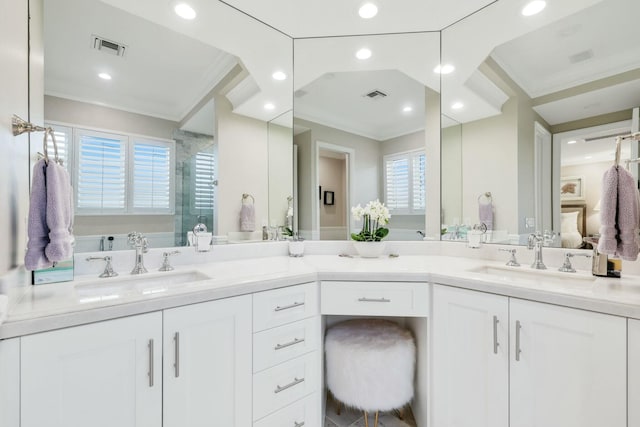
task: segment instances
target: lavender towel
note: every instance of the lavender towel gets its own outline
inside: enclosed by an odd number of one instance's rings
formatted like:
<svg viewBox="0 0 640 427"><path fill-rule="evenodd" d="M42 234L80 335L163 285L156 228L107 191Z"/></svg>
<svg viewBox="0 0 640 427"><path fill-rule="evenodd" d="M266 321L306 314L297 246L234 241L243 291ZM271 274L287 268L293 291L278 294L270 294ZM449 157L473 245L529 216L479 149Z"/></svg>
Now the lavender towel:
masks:
<svg viewBox="0 0 640 427"><path fill-rule="evenodd" d="M73 214L72 191L68 172L60 165L53 160L48 163L46 174L46 192L47 196L46 213L46 221L49 228L49 243L45 249L45 253L48 259L53 262L59 262L70 258L73 254L73 248L74 238L72 234Z"/></svg>
<svg viewBox="0 0 640 427"><path fill-rule="evenodd" d="M604 173L602 181L601 199L600 222L600 237L598 243L598 251L604 254L615 255L618 243L617 217L618 175L618 166L613 166Z"/></svg>
<svg viewBox="0 0 640 427"><path fill-rule="evenodd" d="M491 202L487 203L479 203L479 217L480 223L484 223L489 231L493 229L493 206Z"/></svg>
<svg viewBox="0 0 640 427"><path fill-rule="evenodd" d="M25 268L28 270L37 270L51 267L54 264L45 256L45 248L49 242L49 228L46 221L47 203L46 172L47 165L44 160L40 160L34 165L33 172L32 187L30 197L30 203L28 215L28 237L27 250L25 256Z"/></svg>
<svg viewBox="0 0 640 427"><path fill-rule="evenodd" d="M640 214L637 185L632 174L622 167L618 167L618 206L617 219L619 234L617 250L617 255L624 260L633 261L637 259L639 251L637 236L640 219Z"/></svg>
<svg viewBox="0 0 640 427"><path fill-rule="evenodd" d="M255 230L255 209L253 204L243 203L240 213L240 231L251 232Z"/></svg>

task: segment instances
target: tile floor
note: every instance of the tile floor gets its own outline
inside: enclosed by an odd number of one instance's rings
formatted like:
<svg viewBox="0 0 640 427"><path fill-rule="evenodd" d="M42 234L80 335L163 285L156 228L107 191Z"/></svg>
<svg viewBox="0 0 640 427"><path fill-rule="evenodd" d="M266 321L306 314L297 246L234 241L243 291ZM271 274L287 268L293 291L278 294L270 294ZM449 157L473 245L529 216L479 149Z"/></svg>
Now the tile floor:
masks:
<svg viewBox="0 0 640 427"><path fill-rule="evenodd" d="M326 403L325 423L323 427L365 427L365 422L364 417L362 412L347 408L342 407L341 414L337 416L336 409L336 402L329 396ZM408 407L405 411L405 420L400 420L394 412L384 413L380 413L378 423L378 427L417 427L410 409ZM369 427L373 427L374 423L374 414L369 414Z"/></svg>

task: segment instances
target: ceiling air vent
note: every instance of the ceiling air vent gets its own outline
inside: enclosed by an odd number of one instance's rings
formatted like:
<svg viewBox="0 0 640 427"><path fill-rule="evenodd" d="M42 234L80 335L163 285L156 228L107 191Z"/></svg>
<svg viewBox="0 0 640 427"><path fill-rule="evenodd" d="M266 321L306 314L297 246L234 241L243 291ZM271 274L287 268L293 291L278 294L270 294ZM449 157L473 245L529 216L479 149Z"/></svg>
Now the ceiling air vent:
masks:
<svg viewBox="0 0 640 427"><path fill-rule="evenodd" d="M374 100L381 99L388 96L387 95L387 94L381 91L376 89L365 94L364 97Z"/></svg>
<svg viewBox="0 0 640 427"><path fill-rule="evenodd" d="M91 47L102 52L112 54L118 56L124 56L127 46L121 43L115 42L96 35L92 35L92 42Z"/></svg>
<svg viewBox="0 0 640 427"><path fill-rule="evenodd" d="M590 49L575 54L568 57L571 64L575 64L579 62L585 61L592 58L594 55L593 51Z"/></svg>

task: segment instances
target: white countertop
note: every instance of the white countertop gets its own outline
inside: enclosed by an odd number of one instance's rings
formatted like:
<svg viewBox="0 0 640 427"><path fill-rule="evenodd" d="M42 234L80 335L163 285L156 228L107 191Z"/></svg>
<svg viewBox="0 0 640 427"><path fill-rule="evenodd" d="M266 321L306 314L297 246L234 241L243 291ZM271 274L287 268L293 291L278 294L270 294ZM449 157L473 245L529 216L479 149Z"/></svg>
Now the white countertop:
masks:
<svg viewBox="0 0 640 427"><path fill-rule="evenodd" d="M153 311L319 280L398 281L436 283L640 319L640 276L624 275L622 279L596 278L584 270L577 273L560 273L554 270L532 272L528 265L506 268L504 262L453 256L431 255L402 255L396 258L384 257L376 259L351 258L334 255L307 255L301 259L280 255L270 257L230 260L179 266L172 272L151 272L139 277L146 279L133 285L131 274L122 274L115 278L98 279L95 274L79 276L71 282L15 288L11 291L8 317L0 327L0 339ZM207 279L171 285L170 276L204 274Z"/></svg>

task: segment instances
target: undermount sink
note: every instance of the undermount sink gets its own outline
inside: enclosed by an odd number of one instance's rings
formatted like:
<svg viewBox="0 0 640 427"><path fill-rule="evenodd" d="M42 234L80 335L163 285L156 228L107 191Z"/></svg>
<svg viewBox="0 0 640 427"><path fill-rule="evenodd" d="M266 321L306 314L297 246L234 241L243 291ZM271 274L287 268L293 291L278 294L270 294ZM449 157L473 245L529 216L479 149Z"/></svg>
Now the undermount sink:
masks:
<svg viewBox="0 0 640 427"><path fill-rule="evenodd" d="M210 277L198 271L186 271L182 272L174 272L158 273L151 275L140 275L123 278L120 277L100 279L97 281L84 284L79 284L74 287L81 303L86 303L111 300L121 298L126 295L135 294L147 295L166 292L170 289L187 285L200 281L209 280Z"/></svg>
<svg viewBox="0 0 640 427"><path fill-rule="evenodd" d="M522 280L539 282L544 281L581 282L585 283L593 282L596 278L590 274L578 272L579 273L571 273L561 272L552 269L542 270L533 269L526 266L517 267L499 266L483 266L467 270L468 272L477 273L498 279L502 281L513 280Z"/></svg>

